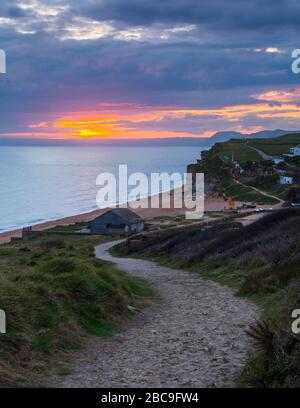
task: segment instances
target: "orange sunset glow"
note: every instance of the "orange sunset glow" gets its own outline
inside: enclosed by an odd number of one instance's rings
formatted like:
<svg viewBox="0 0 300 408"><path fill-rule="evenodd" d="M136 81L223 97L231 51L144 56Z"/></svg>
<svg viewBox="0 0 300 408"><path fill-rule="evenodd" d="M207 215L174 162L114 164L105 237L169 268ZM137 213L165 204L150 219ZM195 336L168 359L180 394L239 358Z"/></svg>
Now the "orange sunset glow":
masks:
<svg viewBox="0 0 300 408"><path fill-rule="evenodd" d="M79 138L83 139L102 138L129 139L187 137L211 137L218 129L213 126L216 121L222 123L222 127L247 133L263 129L263 126L256 125L250 126L244 126L242 120L254 121L268 119L296 120L300 118L300 106L291 102L300 92L299 88L292 91L279 91L271 90L251 97L256 100L251 104L244 104L214 108L203 108L195 109L180 107L154 107L128 103L118 104L108 103L99 104L99 109L91 112L74 112L68 113L40 114L39 121L27 123L28 131L11 133L6 135L21 137L69 138ZM200 125L208 123L207 129L197 128L197 122ZM193 129L189 129L189 122L196 123ZM184 123L188 123L185 128Z"/></svg>

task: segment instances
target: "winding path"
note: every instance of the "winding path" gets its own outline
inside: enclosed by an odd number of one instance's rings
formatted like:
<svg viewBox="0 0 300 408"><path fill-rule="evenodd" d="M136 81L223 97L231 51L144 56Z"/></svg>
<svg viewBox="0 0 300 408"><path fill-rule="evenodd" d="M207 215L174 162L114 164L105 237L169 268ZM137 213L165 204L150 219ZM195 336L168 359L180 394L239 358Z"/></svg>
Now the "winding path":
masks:
<svg viewBox="0 0 300 408"><path fill-rule="evenodd" d="M245 184L235 179L236 182L241 185L245 187L251 188L253 190L264 196L272 198L276 200L280 203L284 203L284 200L283 200L278 197L265 192L265 191L262 190L257 188L250 185ZM255 147L248 144L245 144L247 147L255 151L261 156L263 160L272 160L276 157L267 154L263 151Z"/></svg>
<svg viewBox="0 0 300 408"><path fill-rule="evenodd" d="M265 152L253 146L251 146L247 144L248 147L254 150L261 155L261 156L263 160L272 160L276 158L280 158L280 156L274 156L266 154ZM285 161L285 165L290 168L293 169L294 169L298 166L296 165L294 165Z"/></svg>
<svg viewBox="0 0 300 408"><path fill-rule="evenodd" d="M60 381L57 387L200 387L231 386L244 363L250 343L245 331L249 324L254 322L258 316L258 308L247 300L235 297L230 289L191 273L160 266L152 262L142 260L112 257L107 251L117 242L111 242L96 246L96 257L113 262L121 269L132 275L147 279L157 290L161 299L153 299L150 305L141 311L115 339L91 338L85 351L79 353L72 368L72 374Z"/></svg>
<svg viewBox="0 0 300 408"><path fill-rule="evenodd" d="M284 200L283 200L278 197L265 192L265 191L262 190L250 185L246 184L245 184L241 182L235 178L234 177L234 181L238 184L248 188L250 188L255 191L259 193L260 194L265 196L276 200L280 203L284 203Z"/></svg>
<svg viewBox="0 0 300 408"><path fill-rule="evenodd" d="M251 149L255 151L261 156L263 160L272 160L276 157L274 156L272 156L267 154L263 151L262 150L248 144L246 144L244 145Z"/></svg>

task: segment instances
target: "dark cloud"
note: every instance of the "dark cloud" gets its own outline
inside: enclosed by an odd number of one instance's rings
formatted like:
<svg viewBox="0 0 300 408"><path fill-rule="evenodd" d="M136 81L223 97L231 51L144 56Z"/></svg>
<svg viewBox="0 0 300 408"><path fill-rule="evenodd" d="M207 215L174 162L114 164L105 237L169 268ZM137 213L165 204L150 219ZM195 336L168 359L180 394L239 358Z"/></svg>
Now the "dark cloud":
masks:
<svg viewBox="0 0 300 408"><path fill-rule="evenodd" d="M200 0L154 0L150 1L132 0L111 0L107 1L91 1L83 8L83 12L88 16L102 20L118 20L132 25L148 25L157 22L169 22L202 24L217 30L250 29L268 29L271 27L278 29L286 26L293 26L297 28L299 24L300 12L300 4L298 0L216 0L198 1Z"/></svg>
<svg viewBox="0 0 300 408"><path fill-rule="evenodd" d="M204 107L253 102L249 95L262 88L299 85L299 77L290 73L291 50L299 47L298 38L300 15L300 2L295 0L209 0L205 1L193 0L114 0L98 1L68 0L64 2L45 0L41 3L50 8L68 4L70 8L58 13L38 14L39 8L22 9L18 0L0 6L0 16L10 20L0 27L1 47L7 52L8 72L5 78L0 78L0 108L2 112L22 112L84 110L94 109L98 103L107 101L136 102L155 105L200 106ZM87 18L113 26L111 31L101 37L101 26L95 28ZM99 31L99 37L81 40L80 36L84 29ZM140 38L135 39L132 30L141 29ZM196 130L198 121L189 120L189 126ZM278 48L280 52L268 53L266 48ZM178 129L183 129L184 124L177 122Z"/></svg>

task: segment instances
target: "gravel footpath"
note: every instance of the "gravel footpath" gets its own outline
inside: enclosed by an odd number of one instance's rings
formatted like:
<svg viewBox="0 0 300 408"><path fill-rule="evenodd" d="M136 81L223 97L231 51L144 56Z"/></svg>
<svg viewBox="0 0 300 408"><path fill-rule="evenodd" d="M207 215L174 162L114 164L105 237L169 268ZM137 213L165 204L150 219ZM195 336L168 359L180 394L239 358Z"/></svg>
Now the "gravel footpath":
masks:
<svg viewBox="0 0 300 408"><path fill-rule="evenodd" d="M96 257L115 262L119 268L133 275L146 279L156 288L162 300L155 300L132 320L126 329L118 334L115 339L91 338L86 349L77 355L76 361L72 367L72 374L58 381L57 387L224 387L232 386L238 373L245 361L250 344L244 329L258 318L259 311L255 305L247 300L235 297L232 290L188 272L163 267L148 261L124 258L115 258L106 251L117 242L110 242L96 246Z"/></svg>

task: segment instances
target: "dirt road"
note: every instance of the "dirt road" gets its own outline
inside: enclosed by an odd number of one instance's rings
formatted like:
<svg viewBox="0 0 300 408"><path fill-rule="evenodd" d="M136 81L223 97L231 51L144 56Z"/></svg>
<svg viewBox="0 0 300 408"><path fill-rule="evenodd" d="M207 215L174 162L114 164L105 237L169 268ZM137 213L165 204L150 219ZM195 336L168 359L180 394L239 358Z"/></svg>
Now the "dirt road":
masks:
<svg viewBox="0 0 300 408"><path fill-rule="evenodd" d="M232 386L239 371L245 360L250 341L245 332L246 327L258 317L258 308L247 300L235 297L230 289L191 273L160 266L152 262L141 260L112 257L107 251L114 243L109 242L96 247L97 258L113 261L121 269L128 273L148 280L159 293L161 300L153 299L151 305L136 315L125 329L113 339L92 338L85 350L78 355L72 369L72 374L59 382L56 386L63 387L199 387Z"/></svg>
<svg viewBox="0 0 300 408"><path fill-rule="evenodd" d="M278 203L284 203L284 200L283 200L276 196L270 194L262 190L250 185L245 184L241 182L235 178L236 179L234 179L236 183L245 187L250 188L255 191L262 195L263 195L270 198L274 199L278 201Z"/></svg>

